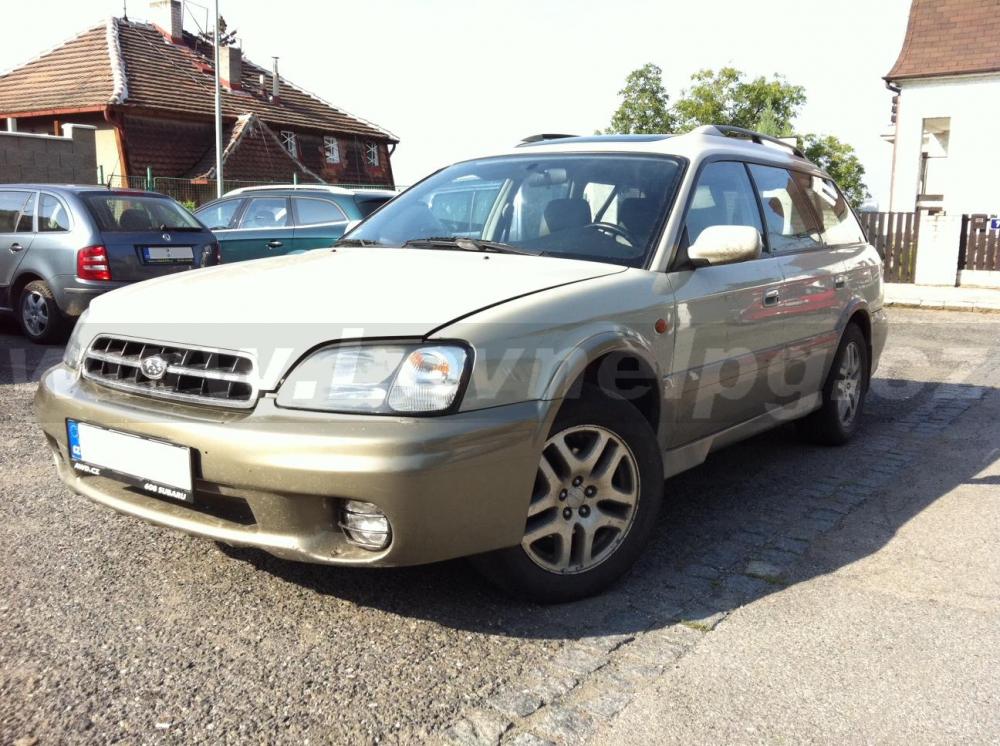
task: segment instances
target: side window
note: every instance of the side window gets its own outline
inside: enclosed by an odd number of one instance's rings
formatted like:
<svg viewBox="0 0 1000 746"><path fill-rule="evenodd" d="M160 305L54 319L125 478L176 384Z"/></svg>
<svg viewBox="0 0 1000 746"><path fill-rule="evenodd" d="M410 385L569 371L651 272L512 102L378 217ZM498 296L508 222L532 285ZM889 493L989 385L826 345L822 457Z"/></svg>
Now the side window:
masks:
<svg viewBox="0 0 1000 746"><path fill-rule="evenodd" d="M0 191L0 233L13 233L18 223L23 208L29 196L29 192L19 191Z"/></svg>
<svg viewBox="0 0 1000 746"><path fill-rule="evenodd" d="M70 230L70 221L67 209L61 201L52 195L42 193L40 197L38 213L38 232L64 232Z"/></svg>
<svg viewBox="0 0 1000 746"><path fill-rule="evenodd" d="M791 172L781 168L755 165L751 165L750 169L762 203L771 250L776 253L786 253L814 248L822 245L822 228L807 196L798 185Z"/></svg>
<svg viewBox="0 0 1000 746"><path fill-rule="evenodd" d="M734 162L718 162L707 165L702 171L686 219L688 245L693 245L705 229L712 226L745 226L752 227L763 233L759 210L750 180L742 163Z"/></svg>
<svg viewBox="0 0 1000 746"><path fill-rule="evenodd" d="M289 226L287 203L286 197L259 197L251 199L241 218L239 227L245 229L263 229L283 227Z"/></svg>
<svg viewBox="0 0 1000 746"><path fill-rule="evenodd" d="M31 193L17 221L16 232L23 233L29 233L34 231L35 193Z"/></svg>
<svg viewBox="0 0 1000 746"><path fill-rule="evenodd" d="M825 244L831 246L864 243L866 239L862 230L849 205L832 180L807 174L795 173L795 180L807 195L822 222L822 237Z"/></svg>
<svg viewBox="0 0 1000 746"><path fill-rule="evenodd" d="M339 206L330 201L320 199L302 198L292 198L295 207L297 226L307 226L347 221L347 216Z"/></svg>
<svg viewBox="0 0 1000 746"><path fill-rule="evenodd" d="M225 200L206 207L196 212L195 216L211 230L226 229L231 228L236 213L243 200L235 199L237 200Z"/></svg>

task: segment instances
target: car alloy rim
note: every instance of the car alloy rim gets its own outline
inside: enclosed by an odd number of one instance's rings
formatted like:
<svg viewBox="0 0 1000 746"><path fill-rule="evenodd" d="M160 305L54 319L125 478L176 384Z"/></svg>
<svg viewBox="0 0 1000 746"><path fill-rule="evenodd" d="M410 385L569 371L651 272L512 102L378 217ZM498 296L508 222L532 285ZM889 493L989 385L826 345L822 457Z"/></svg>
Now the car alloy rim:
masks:
<svg viewBox="0 0 1000 746"><path fill-rule="evenodd" d="M860 349L856 342L850 341L845 348L835 386L839 417L842 424L848 426L853 422L857 414L861 399L862 391L862 370Z"/></svg>
<svg viewBox="0 0 1000 746"><path fill-rule="evenodd" d="M640 493L639 471L634 454L622 439L607 429L592 424L564 429L550 438L544 448L537 473L524 536L520 545L531 560L543 569L556 574L576 574L590 570L614 554L624 540L634 521Z"/></svg>
<svg viewBox="0 0 1000 746"><path fill-rule="evenodd" d="M49 319L48 310L48 305L44 297L39 293L34 291L26 295L23 303L22 316L25 326L32 336L38 336L42 335L47 327Z"/></svg>

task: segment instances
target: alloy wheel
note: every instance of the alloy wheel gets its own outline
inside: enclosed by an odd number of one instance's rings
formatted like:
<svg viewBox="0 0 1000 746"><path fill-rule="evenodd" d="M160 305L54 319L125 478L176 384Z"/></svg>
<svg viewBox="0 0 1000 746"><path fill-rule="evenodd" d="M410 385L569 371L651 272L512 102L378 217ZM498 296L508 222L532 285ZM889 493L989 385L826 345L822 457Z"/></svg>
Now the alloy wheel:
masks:
<svg viewBox="0 0 1000 746"><path fill-rule="evenodd" d="M541 568L556 574L576 574L590 570L614 554L628 533L635 519L640 492L639 471L635 456L625 442L613 432L599 426L585 425L564 429L550 438L543 449L521 546L530 559Z"/></svg>
<svg viewBox="0 0 1000 746"><path fill-rule="evenodd" d="M863 391L863 377L860 348L856 342L850 341L845 348L834 389L838 408L838 415L842 424L847 427L852 424L857 415Z"/></svg>
<svg viewBox="0 0 1000 746"><path fill-rule="evenodd" d="M22 303L22 317L25 327L31 335L37 337L44 334L49 324L49 312L47 300L37 290L27 293Z"/></svg>

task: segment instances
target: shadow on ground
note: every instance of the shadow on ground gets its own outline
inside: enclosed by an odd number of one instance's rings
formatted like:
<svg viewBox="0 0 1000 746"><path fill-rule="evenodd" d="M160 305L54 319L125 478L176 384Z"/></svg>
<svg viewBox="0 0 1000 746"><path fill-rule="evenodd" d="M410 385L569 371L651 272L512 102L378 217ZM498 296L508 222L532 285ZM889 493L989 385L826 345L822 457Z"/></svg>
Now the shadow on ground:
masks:
<svg viewBox="0 0 1000 746"><path fill-rule="evenodd" d="M905 523L953 487L974 478L973 474L956 474L946 488L914 488L903 510L894 510L879 527L867 527L863 536L844 536L843 543L853 551L838 554L838 566L809 565L804 577L800 560L812 540L841 525L846 514L904 476L907 465L965 410L996 390L983 387L882 379L868 402L861 431L852 443L836 449L804 444L791 424L714 454L704 465L666 481L667 500L652 540L634 570L602 596L571 604L539 606L513 600L492 589L464 560L408 569L357 569L307 565L281 560L256 550L221 547L226 554L291 583L383 611L428 620L449 628L529 638L562 639L628 634L681 621L708 627L725 612L814 576L826 574L881 549ZM986 438L980 445L984 461L995 448ZM893 391L918 392L904 399L894 398Z"/></svg>

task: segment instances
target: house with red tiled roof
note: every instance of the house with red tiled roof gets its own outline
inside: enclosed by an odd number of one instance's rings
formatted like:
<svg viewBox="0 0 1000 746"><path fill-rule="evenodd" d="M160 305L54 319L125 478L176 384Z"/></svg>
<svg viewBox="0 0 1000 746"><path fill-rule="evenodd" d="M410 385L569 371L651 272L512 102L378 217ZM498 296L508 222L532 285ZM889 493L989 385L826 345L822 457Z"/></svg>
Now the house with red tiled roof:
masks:
<svg viewBox="0 0 1000 746"><path fill-rule="evenodd" d="M201 180L215 177L214 96L214 46L200 35L185 30L182 3L178 0L152 0L149 5L150 23L115 17L82 33L24 65L0 76L0 119L6 119L8 128L30 133L59 134L66 123L97 126L97 162L94 169L108 179L124 175L142 178L150 169L154 176ZM398 140L391 132L297 87L278 74L276 62L270 71L246 59L236 45L220 46L220 64L224 175L227 180L300 181L394 186L390 157Z"/></svg>
<svg viewBox="0 0 1000 746"><path fill-rule="evenodd" d="M933 212L997 214L1000 210L1000 143L997 136L1000 119L1000 0L913 0L904 41L896 63L884 78L894 95L892 128L885 137L893 146L891 210L905 212L921 209Z"/></svg>

